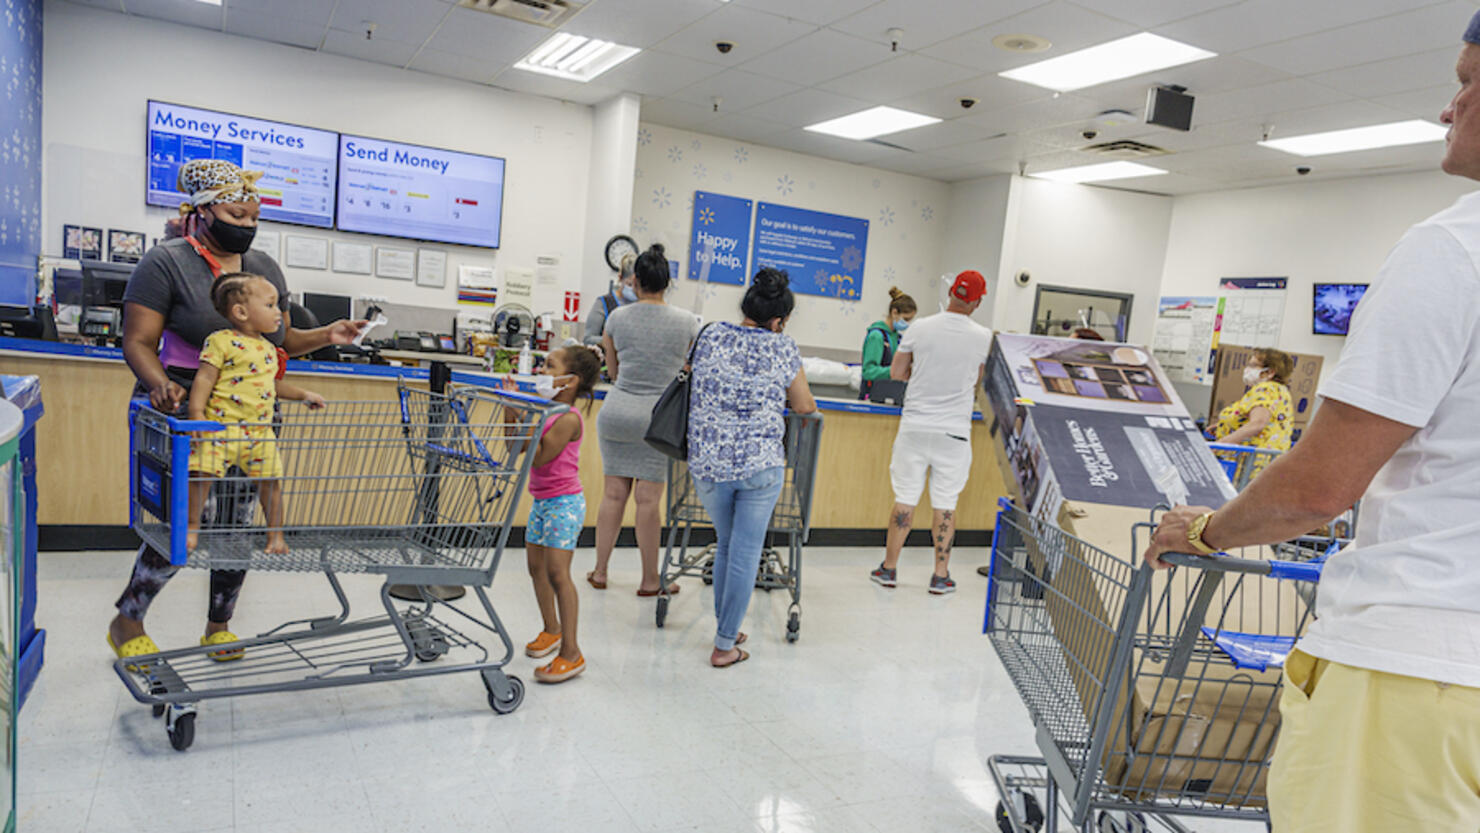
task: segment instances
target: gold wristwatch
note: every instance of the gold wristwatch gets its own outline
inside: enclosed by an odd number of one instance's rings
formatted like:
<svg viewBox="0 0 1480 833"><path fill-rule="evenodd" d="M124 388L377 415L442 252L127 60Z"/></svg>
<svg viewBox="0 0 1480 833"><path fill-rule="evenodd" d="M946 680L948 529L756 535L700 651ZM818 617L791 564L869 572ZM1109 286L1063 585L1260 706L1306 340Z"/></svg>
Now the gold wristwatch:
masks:
<svg viewBox="0 0 1480 833"><path fill-rule="evenodd" d="M1187 530L1186 539L1189 546L1193 552L1204 555L1216 554L1218 550L1208 545L1203 539L1203 532L1214 513L1210 511L1204 513L1193 520Z"/></svg>

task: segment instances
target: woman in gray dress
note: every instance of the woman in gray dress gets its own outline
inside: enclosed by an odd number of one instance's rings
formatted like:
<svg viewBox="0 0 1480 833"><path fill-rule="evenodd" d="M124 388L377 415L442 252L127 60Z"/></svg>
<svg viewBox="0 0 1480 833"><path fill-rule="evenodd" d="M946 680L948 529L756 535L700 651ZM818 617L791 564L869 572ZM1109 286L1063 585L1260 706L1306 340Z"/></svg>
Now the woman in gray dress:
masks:
<svg viewBox="0 0 1480 833"><path fill-rule="evenodd" d="M637 302L615 309L607 319L603 341L609 376L614 381L598 415L597 424L604 476L604 489L597 520L595 569L586 575L590 585L605 590L610 557L618 536L629 495L636 500L636 535L641 556L642 578L636 595L653 596L659 592L658 560L661 531L662 496L666 480L667 458L643 442L657 399L682 368L698 328L694 314L667 305L663 298L671 280L663 247L657 243L638 257L635 267Z"/></svg>

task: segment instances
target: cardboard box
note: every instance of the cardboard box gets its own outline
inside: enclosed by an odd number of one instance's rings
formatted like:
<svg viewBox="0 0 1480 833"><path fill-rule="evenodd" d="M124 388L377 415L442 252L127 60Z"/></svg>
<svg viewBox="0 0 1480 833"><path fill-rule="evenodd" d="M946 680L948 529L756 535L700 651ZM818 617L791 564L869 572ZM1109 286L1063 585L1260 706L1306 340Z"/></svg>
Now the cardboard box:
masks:
<svg viewBox="0 0 1480 833"><path fill-rule="evenodd" d="M1212 384L1208 424L1210 430L1216 422L1219 412L1242 397L1246 390L1241 373L1255 351L1254 347L1229 344L1222 344L1218 347ZM1289 384L1294 412L1294 430L1298 433L1306 427L1314 411L1316 394L1324 357L1312 354L1288 353L1295 361Z"/></svg>

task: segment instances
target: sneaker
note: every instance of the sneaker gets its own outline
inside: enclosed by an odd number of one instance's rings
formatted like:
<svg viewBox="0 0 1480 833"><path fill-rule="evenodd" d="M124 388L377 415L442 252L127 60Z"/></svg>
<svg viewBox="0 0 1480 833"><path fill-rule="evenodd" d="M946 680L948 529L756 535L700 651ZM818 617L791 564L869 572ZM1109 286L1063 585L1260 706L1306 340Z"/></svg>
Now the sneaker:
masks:
<svg viewBox="0 0 1480 833"><path fill-rule="evenodd" d="M558 656L549 664L535 669L534 674L537 681L544 683L558 683L563 682L583 672L585 668L584 656L572 662Z"/></svg>
<svg viewBox="0 0 1480 833"><path fill-rule="evenodd" d="M542 631L537 638L526 645L525 652L528 657L535 658L542 658L558 650L561 645L561 636L557 634L552 634Z"/></svg>
<svg viewBox="0 0 1480 833"><path fill-rule="evenodd" d="M944 577L932 575L928 590L930 594L939 595L943 595L955 592L956 588L956 584L948 575Z"/></svg>
<svg viewBox="0 0 1480 833"><path fill-rule="evenodd" d="M882 563L877 569L871 572L870 576L872 581L882 586L889 588L894 588L897 584L897 570L885 568Z"/></svg>

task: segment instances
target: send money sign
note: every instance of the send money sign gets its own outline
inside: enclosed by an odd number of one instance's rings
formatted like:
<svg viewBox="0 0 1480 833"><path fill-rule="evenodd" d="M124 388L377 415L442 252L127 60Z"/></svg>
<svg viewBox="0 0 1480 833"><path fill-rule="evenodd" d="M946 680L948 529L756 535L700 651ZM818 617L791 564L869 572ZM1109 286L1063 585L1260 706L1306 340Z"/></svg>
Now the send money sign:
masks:
<svg viewBox="0 0 1480 833"><path fill-rule="evenodd" d="M756 270L769 266L788 271L793 292L857 301L861 294L869 224L867 220L761 202L757 209L756 229L752 261Z"/></svg>
<svg viewBox="0 0 1480 833"><path fill-rule="evenodd" d="M752 201L745 199L696 190L693 207L692 235L689 247L689 261L688 278L696 280L701 278L707 262L709 282L741 286L747 284L747 257L749 250Z"/></svg>

